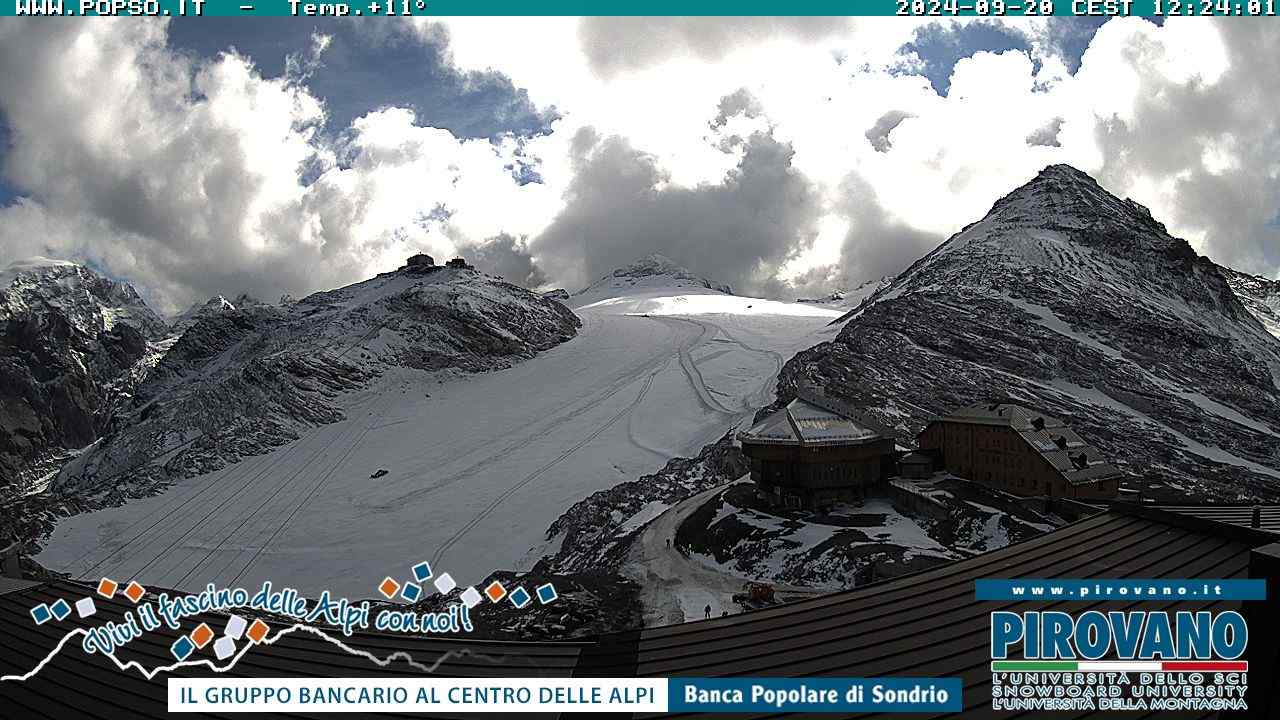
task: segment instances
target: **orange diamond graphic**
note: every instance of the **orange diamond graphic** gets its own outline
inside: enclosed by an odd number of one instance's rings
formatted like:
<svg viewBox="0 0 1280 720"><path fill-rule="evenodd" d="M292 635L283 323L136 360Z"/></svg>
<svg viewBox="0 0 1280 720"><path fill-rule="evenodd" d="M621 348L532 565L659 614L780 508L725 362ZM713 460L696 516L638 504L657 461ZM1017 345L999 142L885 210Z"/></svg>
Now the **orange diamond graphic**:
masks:
<svg viewBox="0 0 1280 720"><path fill-rule="evenodd" d="M492 602L498 602L508 593L500 582L494 581L485 588L484 592Z"/></svg>
<svg viewBox="0 0 1280 720"><path fill-rule="evenodd" d="M113 597L118 587L118 583L108 578L103 577L100 581L97 588L97 592L102 596L109 599Z"/></svg>
<svg viewBox="0 0 1280 720"><path fill-rule="evenodd" d="M201 623L190 635L191 640L195 643L196 647L202 649L213 639L214 633L210 627L205 623Z"/></svg>
<svg viewBox="0 0 1280 720"><path fill-rule="evenodd" d="M131 581L124 591L126 597L136 604L142 597L145 593L145 588L135 581Z"/></svg>
<svg viewBox="0 0 1280 720"><path fill-rule="evenodd" d="M379 592L385 596L389 600L394 598L400 586L395 580L390 577L386 577L378 587Z"/></svg>
<svg viewBox="0 0 1280 720"><path fill-rule="evenodd" d="M255 643L261 643L265 637L269 629L268 625L260 619L256 619L247 630L248 637Z"/></svg>

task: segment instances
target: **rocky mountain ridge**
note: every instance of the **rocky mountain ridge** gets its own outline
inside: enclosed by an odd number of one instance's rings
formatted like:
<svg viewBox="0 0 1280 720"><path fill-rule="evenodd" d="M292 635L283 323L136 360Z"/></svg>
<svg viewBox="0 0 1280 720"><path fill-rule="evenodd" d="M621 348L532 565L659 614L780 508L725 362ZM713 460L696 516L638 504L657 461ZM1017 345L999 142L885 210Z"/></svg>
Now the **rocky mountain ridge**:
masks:
<svg viewBox="0 0 1280 720"><path fill-rule="evenodd" d="M796 355L784 368L779 384L780 402L789 401L799 383L816 384L837 397L861 407L909 441L931 416L974 402L1000 397L1041 408L1066 419L1125 471L1128 485L1157 500L1248 501L1280 499L1280 345L1236 294L1222 269L1173 236L1139 204L1110 195L1086 174L1067 166L1052 166L999 201L984 218L960 231L842 318L838 337Z"/></svg>
<svg viewBox="0 0 1280 720"><path fill-rule="evenodd" d="M575 336L580 320L561 304L469 268L410 265L354 285L314 294L288 305L244 303L199 316L149 373L129 405L118 410L104 436L58 474L57 489L124 495L140 494L173 479L206 473L296 439L307 428L344 419L344 394L366 386L390 367L435 371L477 372L505 367Z"/></svg>
<svg viewBox="0 0 1280 720"><path fill-rule="evenodd" d="M95 441L115 408L126 400L162 353L169 328L129 284L112 280L82 265L45 258L35 258L13 263L0 272L0 479L0 489L26 487L52 468L70 451Z"/></svg>

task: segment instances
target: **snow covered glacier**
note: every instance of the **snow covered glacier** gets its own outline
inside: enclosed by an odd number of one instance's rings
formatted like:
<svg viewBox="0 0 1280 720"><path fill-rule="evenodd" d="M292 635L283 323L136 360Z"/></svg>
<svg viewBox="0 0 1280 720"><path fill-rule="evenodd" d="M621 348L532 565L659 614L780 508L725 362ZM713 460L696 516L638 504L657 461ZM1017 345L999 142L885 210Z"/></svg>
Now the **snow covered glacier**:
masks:
<svg viewBox="0 0 1280 720"><path fill-rule="evenodd" d="M62 484L86 483L127 466L142 448L172 450L162 464L195 470L160 494L61 521L37 560L53 569L90 577L107 575L174 587L201 587L208 582L248 585L272 578L311 593L326 588L356 596L372 595L378 580L411 560L427 559L462 582L480 581L496 568L513 568L546 552L546 528L568 507L593 492L655 470L674 457L693 454L768 403L781 365L792 353L824 338L838 310L733 296L683 270L649 258L568 301L582 306L574 313L552 299L519 297L525 324L549 318L546 344L515 353L510 362L492 363L492 356L522 330L493 318L510 307L494 298L509 291L483 278L440 274L437 288L406 291L420 280L398 275L305 299L289 307L252 308L203 320L185 334L144 387L137 415L63 473ZM184 455L187 427L217 431L221 422L247 425L228 439L272 437L251 428L280 427L279 443L230 457L224 441ZM242 396L244 366L265 362L260 401L238 412L222 400ZM413 338L412 318L437 318L443 308L479 315L454 327L455 337L435 326ZM567 342L549 341L564 325L553 305L582 326ZM420 352L424 346L462 359L439 368ZM479 324L490 333L481 343L463 329ZM186 417L204 404L214 408L205 418ZM446 293L457 294L423 303L422 293ZM270 325L270 339L254 337L263 322Z"/></svg>

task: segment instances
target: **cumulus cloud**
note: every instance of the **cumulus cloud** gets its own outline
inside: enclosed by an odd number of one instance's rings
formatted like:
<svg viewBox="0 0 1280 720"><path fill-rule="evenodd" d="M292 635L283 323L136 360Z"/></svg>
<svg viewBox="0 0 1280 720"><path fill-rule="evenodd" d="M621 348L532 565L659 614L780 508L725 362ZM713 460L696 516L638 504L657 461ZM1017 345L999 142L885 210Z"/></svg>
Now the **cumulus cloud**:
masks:
<svg viewBox="0 0 1280 720"><path fill-rule="evenodd" d="M932 86L939 95L947 95L950 90L952 72L959 61L980 51L999 52L1014 50L1029 52L1032 47L1031 39L1021 30L1004 23L986 20L971 22L930 23L917 29L912 40L901 47L898 53L930 80Z"/></svg>
<svg viewBox="0 0 1280 720"><path fill-rule="evenodd" d="M249 59L231 52L204 62L170 51L163 23L101 22L0 23L0 106L14 138L5 169L8 180L29 198L0 212L0 260L10 260L38 243L45 254L86 259L149 290L163 309L172 310L212 294L248 292L264 298L330 288L394 266L407 254L422 248L446 255L455 244L439 227L447 221L455 235L480 238L519 228L522 217L540 228L549 212L542 185L522 185L514 174L515 141L459 140L445 130L417 127L412 112L394 107L355 120L341 149L331 146L319 131L326 107L292 74L264 80ZM491 202L506 206L505 223L495 224ZM316 39L311 58L319 58L325 41Z"/></svg>
<svg viewBox="0 0 1280 720"><path fill-rule="evenodd" d="M1030 133L1026 138L1026 143L1030 146L1055 147L1061 147L1061 143L1059 137L1064 119L1060 117L1056 117L1043 126Z"/></svg>
<svg viewBox="0 0 1280 720"><path fill-rule="evenodd" d="M851 22L848 18L810 17L592 17L583 19L579 27L579 40L592 70L603 77L654 65L673 57L694 57L704 60L718 60L736 48L776 37L813 41L848 31Z"/></svg>
<svg viewBox="0 0 1280 720"><path fill-rule="evenodd" d="M1177 18L1158 28L1142 21L1104 26L1082 61L1081 74L1110 73L1130 91L1127 97L1114 99L1094 131L1104 159L1099 172L1102 183L1129 193L1219 263L1275 277L1280 264L1280 229L1276 221L1280 203L1280 177L1274 161L1280 153L1280 118L1276 111L1276 98L1280 97L1280 57L1270 50L1280 39L1280 29L1273 25L1230 22L1187 23Z"/></svg>
<svg viewBox="0 0 1280 720"><path fill-rule="evenodd" d="M632 147L626 139L615 136L599 139L584 130L576 140L575 176L566 194L566 206L532 245L548 272L572 287L579 287L643 255L658 251L693 270L746 292L766 291L777 267L811 243L822 208L819 190L791 166L792 148L766 133L754 133L744 140L739 164L719 183L688 187L673 185L654 157Z"/></svg>
<svg viewBox="0 0 1280 720"><path fill-rule="evenodd" d="M396 266L412 251L464 258L521 284L577 287L654 250L745 292L814 295L897 271L1049 163L1067 162L1096 175L1111 191L1132 196L1215 260L1272 276L1280 266L1276 173L1268 162L1278 154L1276 29L1269 25L1172 19L1161 27L1138 18L1116 19L1073 36L1058 23L908 23L892 19L647 19L624 34L618 20L449 18L416 21L391 35L376 56L360 56L346 24L323 25L318 36L300 32L275 76L264 76L248 53L174 51L165 23L0 22L0 109L11 138L3 177L24 198L0 210L0 262L32 253L84 259L134 283L171 309L215 293L272 296L329 288ZM442 91L365 83L381 60L425 54L447 61L425 77ZM321 92L338 75L371 92ZM226 38L200 47L232 47Z"/></svg>

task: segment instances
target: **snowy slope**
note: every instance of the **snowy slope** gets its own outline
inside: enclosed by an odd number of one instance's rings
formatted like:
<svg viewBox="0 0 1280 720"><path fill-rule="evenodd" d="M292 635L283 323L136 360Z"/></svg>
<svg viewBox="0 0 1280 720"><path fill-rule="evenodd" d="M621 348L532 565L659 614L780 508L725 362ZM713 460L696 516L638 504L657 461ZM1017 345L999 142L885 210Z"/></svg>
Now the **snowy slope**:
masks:
<svg viewBox="0 0 1280 720"><path fill-rule="evenodd" d="M111 493L122 484L156 482L205 473L294 440L302 430L346 417L339 395L364 387L388 368L486 370L505 366L571 338L579 322L565 307L522 289L468 269L406 267L345 288L314 294L290 306L269 306L243 299L229 309L216 302L212 311L197 317L138 388L134 404L117 412L110 433L60 473L57 484L64 489Z"/></svg>
<svg viewBox="0 0 1280 720"><path fill-rule="evenodd" d="M582 327L574 338L500 370L469 375L433 370L430 363L402 361L410 349L440 342L430 333L405 346L384 330L353 344L342 360L380 369L378 375L343 393L320 384L347 376L329 371L307 381L342 418L316 427L291 426L299 440L179 482L163 494L61 522L38 559L50 567L85 576L136 577L162 585L202 587L207 581L255 583L270 577L313 591L327 587L356 596L369 596L383 575L425 558L463 582L479 581L496 568L514 568L548 553L546 529L565 509L594 492L653 471L674 457L692 455L767 404L785 356L809 345L839 311L743 298L693 314L636 314L638 306L684 306L672 297L727 295L682 284L662 290L658 280L632 277L644 292L579 309ZM310 313L337 313L321 332L342 342L368 334L372 313L403 294L388 283L372 283L303 300L288 309L264 309L257 313L283 313L302 324ZM260 339L231 339L233 327L225 333L187 333L155 376L155 387L207 372ZM256 317L229 313L218 317L253 326ZM196 357L208 346L210 361L176 363L176 357ZM458 305L481 302L478 292L450 302ZM301 332L284 335L283 345L302 342ZM368 363L365 354L397 362Z"/></svg>
<svg viewBox="0 0 1280 720"><path fill-rule="evenodd" d="M848 290L840 290L822 298L805 298L797 299L797 302L829 306L827 307L850 309L858 307L862 302L892 283L893 276L884 276L878 279L868 280Z"/></svg>
<svg viewBox="0 0 1280 720"><path fill-rule="evenodd" d="M221 295L215 295L203 303L196 303L172 318L171 325L176 333L180 334L202 319L225 312L231 312L237 309L236 304Z"/></svg>
<svg viewBox="0 0 1280 720"><path fill-rule="evenodd" d="M168 328L128 284L113 281L73 262L35 258L14 263L0 270L0 490L15 483L24 485L48 472L47 463L93 441L102 432L113 407L125 400L158 357Z"/></svg>
<svg viewBox="0 0 1280 720"><path fill-rule="evenodd" d="M646 291L665 292L674 288L685 288L695 291L703 290L728 295L733 293L728 285L717 283L697 275L661 254L655 253L639 259L626 267L620 268L573 295L570 301L574 307L580 307L600 300L627 296Z"/></svg>
<svg viewBox="0 0 1280 720"><path fill-rule="evenodd" d="M1111 196L1087 175L1067 166L1052 166L998 202L981 221L968 226L899 275L894 282L845 315L839 337L794 357L783 374L783 396L793 392L796 382L813 382L866 408L909 439L930 417L954 407L993 398L1010 398L1064 417L1128 473L1131 485L1156 498L1245 501L1280 498L1280 346L1240 301L1218 266L1168 234L1143 206Z"/></svg>
<svg viewBox="0 0 1280 720"><path fill-rule="evenodd" d="M1280 281L1270 280L1260 276L1249 275L1223 266L1221 269L1231 287L1246 309L1274 336L1280 339Z"/></svg>

